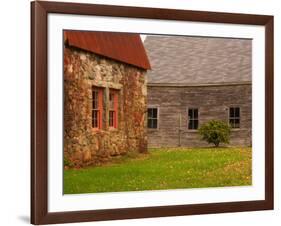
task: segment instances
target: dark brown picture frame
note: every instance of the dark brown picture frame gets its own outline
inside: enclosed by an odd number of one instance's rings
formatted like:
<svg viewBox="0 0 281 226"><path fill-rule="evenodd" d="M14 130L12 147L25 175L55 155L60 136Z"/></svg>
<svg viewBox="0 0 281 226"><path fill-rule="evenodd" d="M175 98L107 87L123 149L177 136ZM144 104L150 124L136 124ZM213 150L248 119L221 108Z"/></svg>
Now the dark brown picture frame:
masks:
<svg viewBox="0 0 281 226"><path fill-rule="evenodd" d="M71 3L36 1L31 3L31 224L43 224L107 220L141 218L216 213L244 211L265 210L273 209L274 196L273 195L273 28L274 20L273 16L224 13L167 9L147 8L116 6ZM49 13L122 17L131 18L140 18L170 20L220 23L254 25L265 25L265 141L265 150L265 200L200 204L181 205L154 207L129 208L81 211L61 212L48 212L48 112L48 75L47 70L48 66L47 57L47 28L48 24L47 17Z"/></svg>

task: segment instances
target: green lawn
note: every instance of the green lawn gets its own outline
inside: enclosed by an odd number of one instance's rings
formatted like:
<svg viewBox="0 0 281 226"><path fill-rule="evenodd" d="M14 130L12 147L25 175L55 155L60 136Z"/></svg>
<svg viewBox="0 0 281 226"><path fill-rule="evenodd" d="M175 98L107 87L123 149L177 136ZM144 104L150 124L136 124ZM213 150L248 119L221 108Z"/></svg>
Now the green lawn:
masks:
<svg viewBox="0 0 281 226"><path fill-rule="evenodd" d="M251 148L206 148L174 149L151 149L148 154L141 154L133 156L124 156L115 160L111 163L103 166L80 169L72 169L64 170L64 194L83 193L108 192L127 191L151 190L166 189L193 188L208 187L236 186L251 185L252 181L252 155Z"/></svg>

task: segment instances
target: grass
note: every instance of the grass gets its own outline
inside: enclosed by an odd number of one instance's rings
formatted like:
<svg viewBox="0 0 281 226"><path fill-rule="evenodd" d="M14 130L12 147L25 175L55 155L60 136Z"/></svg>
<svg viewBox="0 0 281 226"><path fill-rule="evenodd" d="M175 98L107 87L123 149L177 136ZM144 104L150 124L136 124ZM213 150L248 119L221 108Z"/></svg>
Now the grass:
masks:
<svg viewBox="0 0 281 226"><path fill-rule="evenodd" d="M251 148L206 148L178 149L175 148L171 149L151 149L148 154L141 154L134 156L124 156L115 160L111 163L103 166L80 169L72 169L64 170L64 194L106 192L129 191L152 190L169 189L192 188L218 187L229 186L238 186L251 185L252 181L252 155Z"/></svg>

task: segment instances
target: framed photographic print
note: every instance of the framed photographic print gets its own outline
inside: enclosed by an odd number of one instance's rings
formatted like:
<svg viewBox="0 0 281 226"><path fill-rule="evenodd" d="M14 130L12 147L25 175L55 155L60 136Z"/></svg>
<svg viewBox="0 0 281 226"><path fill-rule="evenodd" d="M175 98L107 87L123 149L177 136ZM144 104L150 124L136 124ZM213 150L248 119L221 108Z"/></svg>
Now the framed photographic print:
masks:
<svg viewBox="0 0 281 226"><path fill-rule="evenodd" d="M31 224L43 224L186 215L273 209L273 16L224 13L182 10L36 1L31 3L31 166Z"/></svg>

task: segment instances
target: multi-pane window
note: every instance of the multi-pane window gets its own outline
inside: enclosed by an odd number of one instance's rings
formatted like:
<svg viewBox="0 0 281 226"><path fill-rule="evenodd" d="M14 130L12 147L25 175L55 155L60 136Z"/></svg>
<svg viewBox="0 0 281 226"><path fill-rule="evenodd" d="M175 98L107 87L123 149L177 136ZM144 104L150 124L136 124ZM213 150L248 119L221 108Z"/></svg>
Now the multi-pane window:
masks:
<svg viewBox="0 0 281 226"><path fill-rule="evenodd" d="M229 123L232 128L240 128L240 108L238 107L230 107L229 110Z"/></svg>
<svg viewBox="0 0 281 226"><path fill-rule="evenodd" d="M148 126L147 124L148 128L157 129L158 127L158 108L148 108L148 120L147 118Z"/></svg>
<svg viewBox="0 0 281 226"><path fill-rule="evenodd" d="M99 88L93 87L92 90L92 127L98 129L100 129L102 126L102 107L103 109L102 100L102 96L103 90Z"/></svg>
<svg viewBox="0 0 281 226"><path fill-rule="evenodd" d="M117 120L118 114L117 116L118 108L118 92L115 90L110 90L109 95L109 127L117 128Z"/></svg>
<svg viewBox="0 0 281 226"><path fill-rule="evenodd" d="M199 122L198 117L198 109L196 108L192 108L188 109L188 129L194 129L194 130L198 129Z"/></svg>

